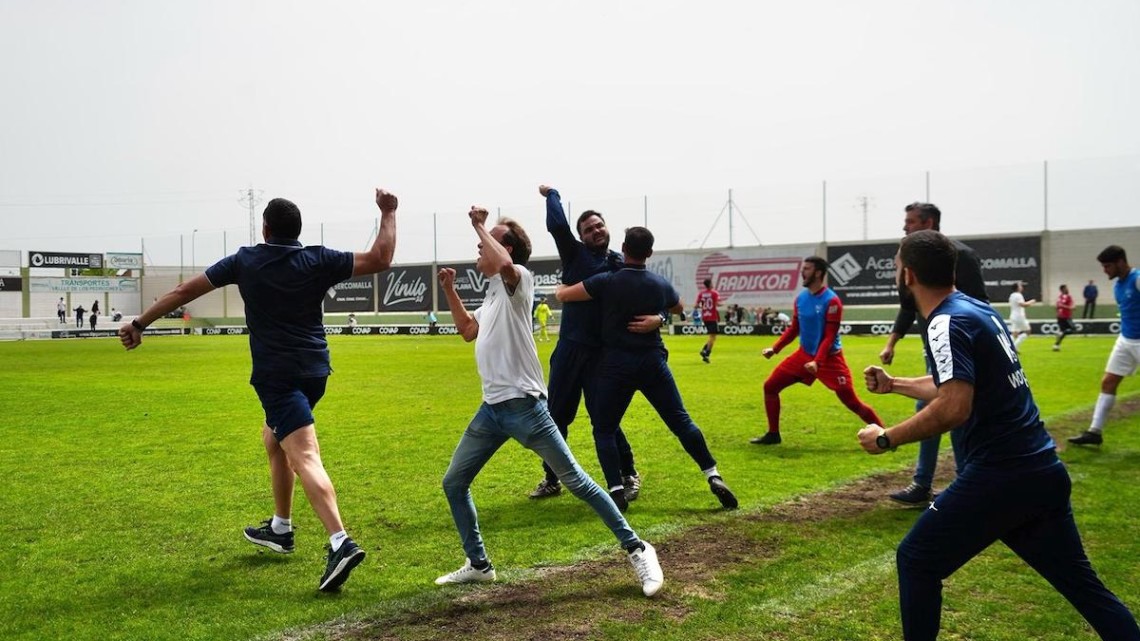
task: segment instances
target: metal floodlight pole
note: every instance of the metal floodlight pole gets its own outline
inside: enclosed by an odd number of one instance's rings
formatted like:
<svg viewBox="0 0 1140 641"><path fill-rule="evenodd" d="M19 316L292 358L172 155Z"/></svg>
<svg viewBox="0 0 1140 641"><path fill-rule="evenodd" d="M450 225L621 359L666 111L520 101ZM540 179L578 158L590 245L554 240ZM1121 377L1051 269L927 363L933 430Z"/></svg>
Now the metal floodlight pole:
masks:
<svg viewBox="0 0 1140 641"><path fill-rule="evenodd" d="M1043 228L1046 232L1048 228L1048 162L1047 160L1043 162Z"/></svg>
<svg viewBox="0 0 1140 641"><path fill-rule="evenodd" d="M827 215L827 181L823 179L822 184L822 241L826 243Z"/></svg>
<svg viewBox="0 0 1140 641"><path fill-rule="evenodd" d="M228 317L228 288L224 287L222 288L223 304L223 317ZM223 257L228 256L227 230L223 230Z"/></svg>
<svg viewBox="0 0 1140 641"><path fill-rule="evenodd" d="M648 198L646 194L643 198L643 226L648 228Z"/></svg>
<svg viewBox="0 0 1140 641"><path fill-rule="evenodd" d="M196 234L199 230L195 228L192 232L192 250L191 269L192 271L196 270Z"/></svg>

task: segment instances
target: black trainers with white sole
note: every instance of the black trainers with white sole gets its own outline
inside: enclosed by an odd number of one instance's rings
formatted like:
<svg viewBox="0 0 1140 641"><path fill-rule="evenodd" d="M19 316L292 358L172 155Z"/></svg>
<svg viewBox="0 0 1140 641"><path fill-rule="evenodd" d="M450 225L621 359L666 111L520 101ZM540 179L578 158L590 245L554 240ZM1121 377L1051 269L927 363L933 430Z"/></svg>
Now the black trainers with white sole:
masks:
<svg viewBox="0 0 1140 641"><path fill-rule="evenodd" d="M347 538L341 545L338 550L334 551L329 547L327 563L325 572L321 578L318 589L325 592L336 591L348 578L352 570L364 560L366 553L351 538Z"/></svg>
<svg viewBox="0 0 1140 641"><path fill-rule="evenodd" d="M252 543L282 554L288 554L294 552L294 533L292 529L284 534L276 534L271 527L272 519L263 521L261 527L244 527L244 535L247 540Z"/></svg>

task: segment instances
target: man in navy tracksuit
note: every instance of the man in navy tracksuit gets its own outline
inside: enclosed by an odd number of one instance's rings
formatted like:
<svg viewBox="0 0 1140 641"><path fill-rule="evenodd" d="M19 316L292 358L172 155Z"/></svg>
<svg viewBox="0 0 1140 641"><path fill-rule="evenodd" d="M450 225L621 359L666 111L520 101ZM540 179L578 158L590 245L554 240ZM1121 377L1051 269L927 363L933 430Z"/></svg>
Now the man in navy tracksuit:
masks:
<svg viewBox="0 0 1140 641"><path fill-rule="evenodd" d="M548 408L564 439L576 415L583 395L591 420L595 415L594 391L595 371L601 351L601 308L596 302L583 301L566 304L563 309L558 342L551 356L548 390L549 395ZM557 190L544 185L539 187L540 194L546 198L546 226L555 241L561 261L561 280L564 285L573 285L595 274L615 271L623 266L621 255L608 249L611 238L601 213L587 210L577 220L578 239L570 227ZM635 468L631 447L619 426L615 434L619 454L622 483L627 500L636 500L640 489L640 478ZM545 477L531 494L531 498L540 499L561 494L561 485L554 471L544 463ZM664 320L656 314L660 309L636 319L636 331L655 332Z"/></svg>
<svg viewBox="0 0 1140 641"><path fill-rule="evenodd" d="M900 296L913 299L920 314L929 320L924 341L933 376L895 379L878 367L867 367L864 378L873 393L896 393L929 402L924 409L890 429L871 424L858 433L861 446L872 455L949 430L958 466L958 478L929 505L897 548L900 609L905 640L934 640L939 632L943 580L999 539L1051 583L1080 613L1103 639L1140 641L1140 630L1128 609L1097 577L1084 551L1070 504L1071 482L1042 421L1005 323L992 307L955 290L956 250L952 242L935 230L914 232L903 239L896 260Z"/></svg>
<svg viewBox="0 0 1140 641"><path fill-rule="evenodd" d="M737 500L721 477L701 431L686 411L667 361L667 352L658 332L638 333L631 331L634 319L661 309L676 314L684 311L678 294L671 284L659 276L646 270L645 261L652 253L654 236L644 227L627 228L623 249L625 267L615 272L597 274L573 286L561 288L556 295L563 303L596 300L602 305L601 337L603 349L592 415L595 443L599 459L611 497L623 512L628 506L623 490L619 451L615 439L619 424L635 393L641 391L707 478L711 490L725 508L737 508Z"/></svg>

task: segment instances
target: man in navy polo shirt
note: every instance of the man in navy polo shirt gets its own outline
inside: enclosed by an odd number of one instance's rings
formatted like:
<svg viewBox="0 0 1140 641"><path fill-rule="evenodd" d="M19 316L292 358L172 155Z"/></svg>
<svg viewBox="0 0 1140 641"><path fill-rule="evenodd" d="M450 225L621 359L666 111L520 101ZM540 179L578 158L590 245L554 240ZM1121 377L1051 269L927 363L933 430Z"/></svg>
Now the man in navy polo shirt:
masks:
<svg viewBox="0 0 1140 641"><path fill-rule="evenodd" d="M737 508L737 500L722 479L702 433L686 411L667 361L668 354L658 331L643 333L632 331L640 316L663 310L679 314L684 310L678 294L671 284L658 275L646 270L645 262L652 253L654 237L644 226L627 228L622 249L626 266L616 272L597 274L576 285L560 288L555 295L562 302L598 300L602 306L601 338L603 349L595 391L597 397L591 417L594 424L595 445L611 497L623 512L629 505L624 492L619 452L614 435L636 391L641 391L704 474L712 492L726 509Z"/></svg>
<svg viewBox="0 0 1140 641"><path fill-rule="evenodd" d="M564 439L578 411L580 400L584 397L587 411L593 422L595 411L595 370L601 354L600 306L592 301L568 303L563 307L558 342L550 358L549 410ZM615 271L623 266L621 254L609 250L610 235L602 214L591 210L584 211L577 220L578 239L571 229L557 190L542 184L538 190L546 200L546 225L556 244L561 262L561 283L571 286L595 274ZM614 435L618 447L623 489L628 500L635 500L639 495L641 480L635 468L632 450L619 425ZM530 494L531 498L538 499L560 495L561 485L554 471L544 463L545 477ZM638 317L631 327L633 331L656 333L664 321L658 308Z"/></svg>
<svg viewBox="0 0 1140 641"><path fill-rule="evenodd" d="M936 230L912 232L903 239L896 260L897 278L901 297L912 299L919 313L929 320L923 342L933 375L919 378L894 378L877 366L865 369L867 388L874 393L896 393L929 402L924 409L891 429L869 424L857 434L862 448L877 455L895 447L949 431L959 472L956 480L929 505L900 544L897 553L900 607L905 640L934 640L939 632L943 580L999 539L1054 586L1074 606L1104 640L1140 641L1140 631L1132 614L1100 581L1083 549L1070 504L1071 481L1044 426L1006 325L991 306L955 290L956 249L952 242Z"/></svg>
<svg viewBox="0 0 1140 641"><path fill-rule="evenodd" d="M327 564L318 586L321 591L335 591L346 581L352 569L364 559L365 553L345 532L337 506L336 493L321 460L312 411L325 392L327 378L331 371L321 305L328 288L349 278L384 271L390 267L395 245L395 213L399 202L394 195L377 188L375 201L382 213L380 230L369 252L350 253L317 246L303 247L299 241L302 214L294 203L281 198L270 200L263 214L263 245L244 247L159 298L135 320L119 328L120 341L129 350L141 345L143 330L153 321L217 288L236 283L244 301L252 361L251 382L263 406L266 418L262 435L269 461L276 514L261 526L244 528L248 541L280 553L294 552L294 538L291 515L296 473L315 512L331 537Z"/></svg>

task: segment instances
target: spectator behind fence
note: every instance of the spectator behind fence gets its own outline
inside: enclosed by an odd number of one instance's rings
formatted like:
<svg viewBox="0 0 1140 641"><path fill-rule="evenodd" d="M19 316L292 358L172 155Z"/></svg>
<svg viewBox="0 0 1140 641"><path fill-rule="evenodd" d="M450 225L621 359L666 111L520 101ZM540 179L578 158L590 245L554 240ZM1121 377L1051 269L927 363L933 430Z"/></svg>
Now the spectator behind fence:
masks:
<svg viewBox="0 0 1140 641"><path fill-rule="evenodd" d="M1098 295L1098 289L1093 280L1089 280L1083 291L1083 295L1085 302L1082 318L1087 319L1091 319L1095 317L1096 302Z"/></svg>

